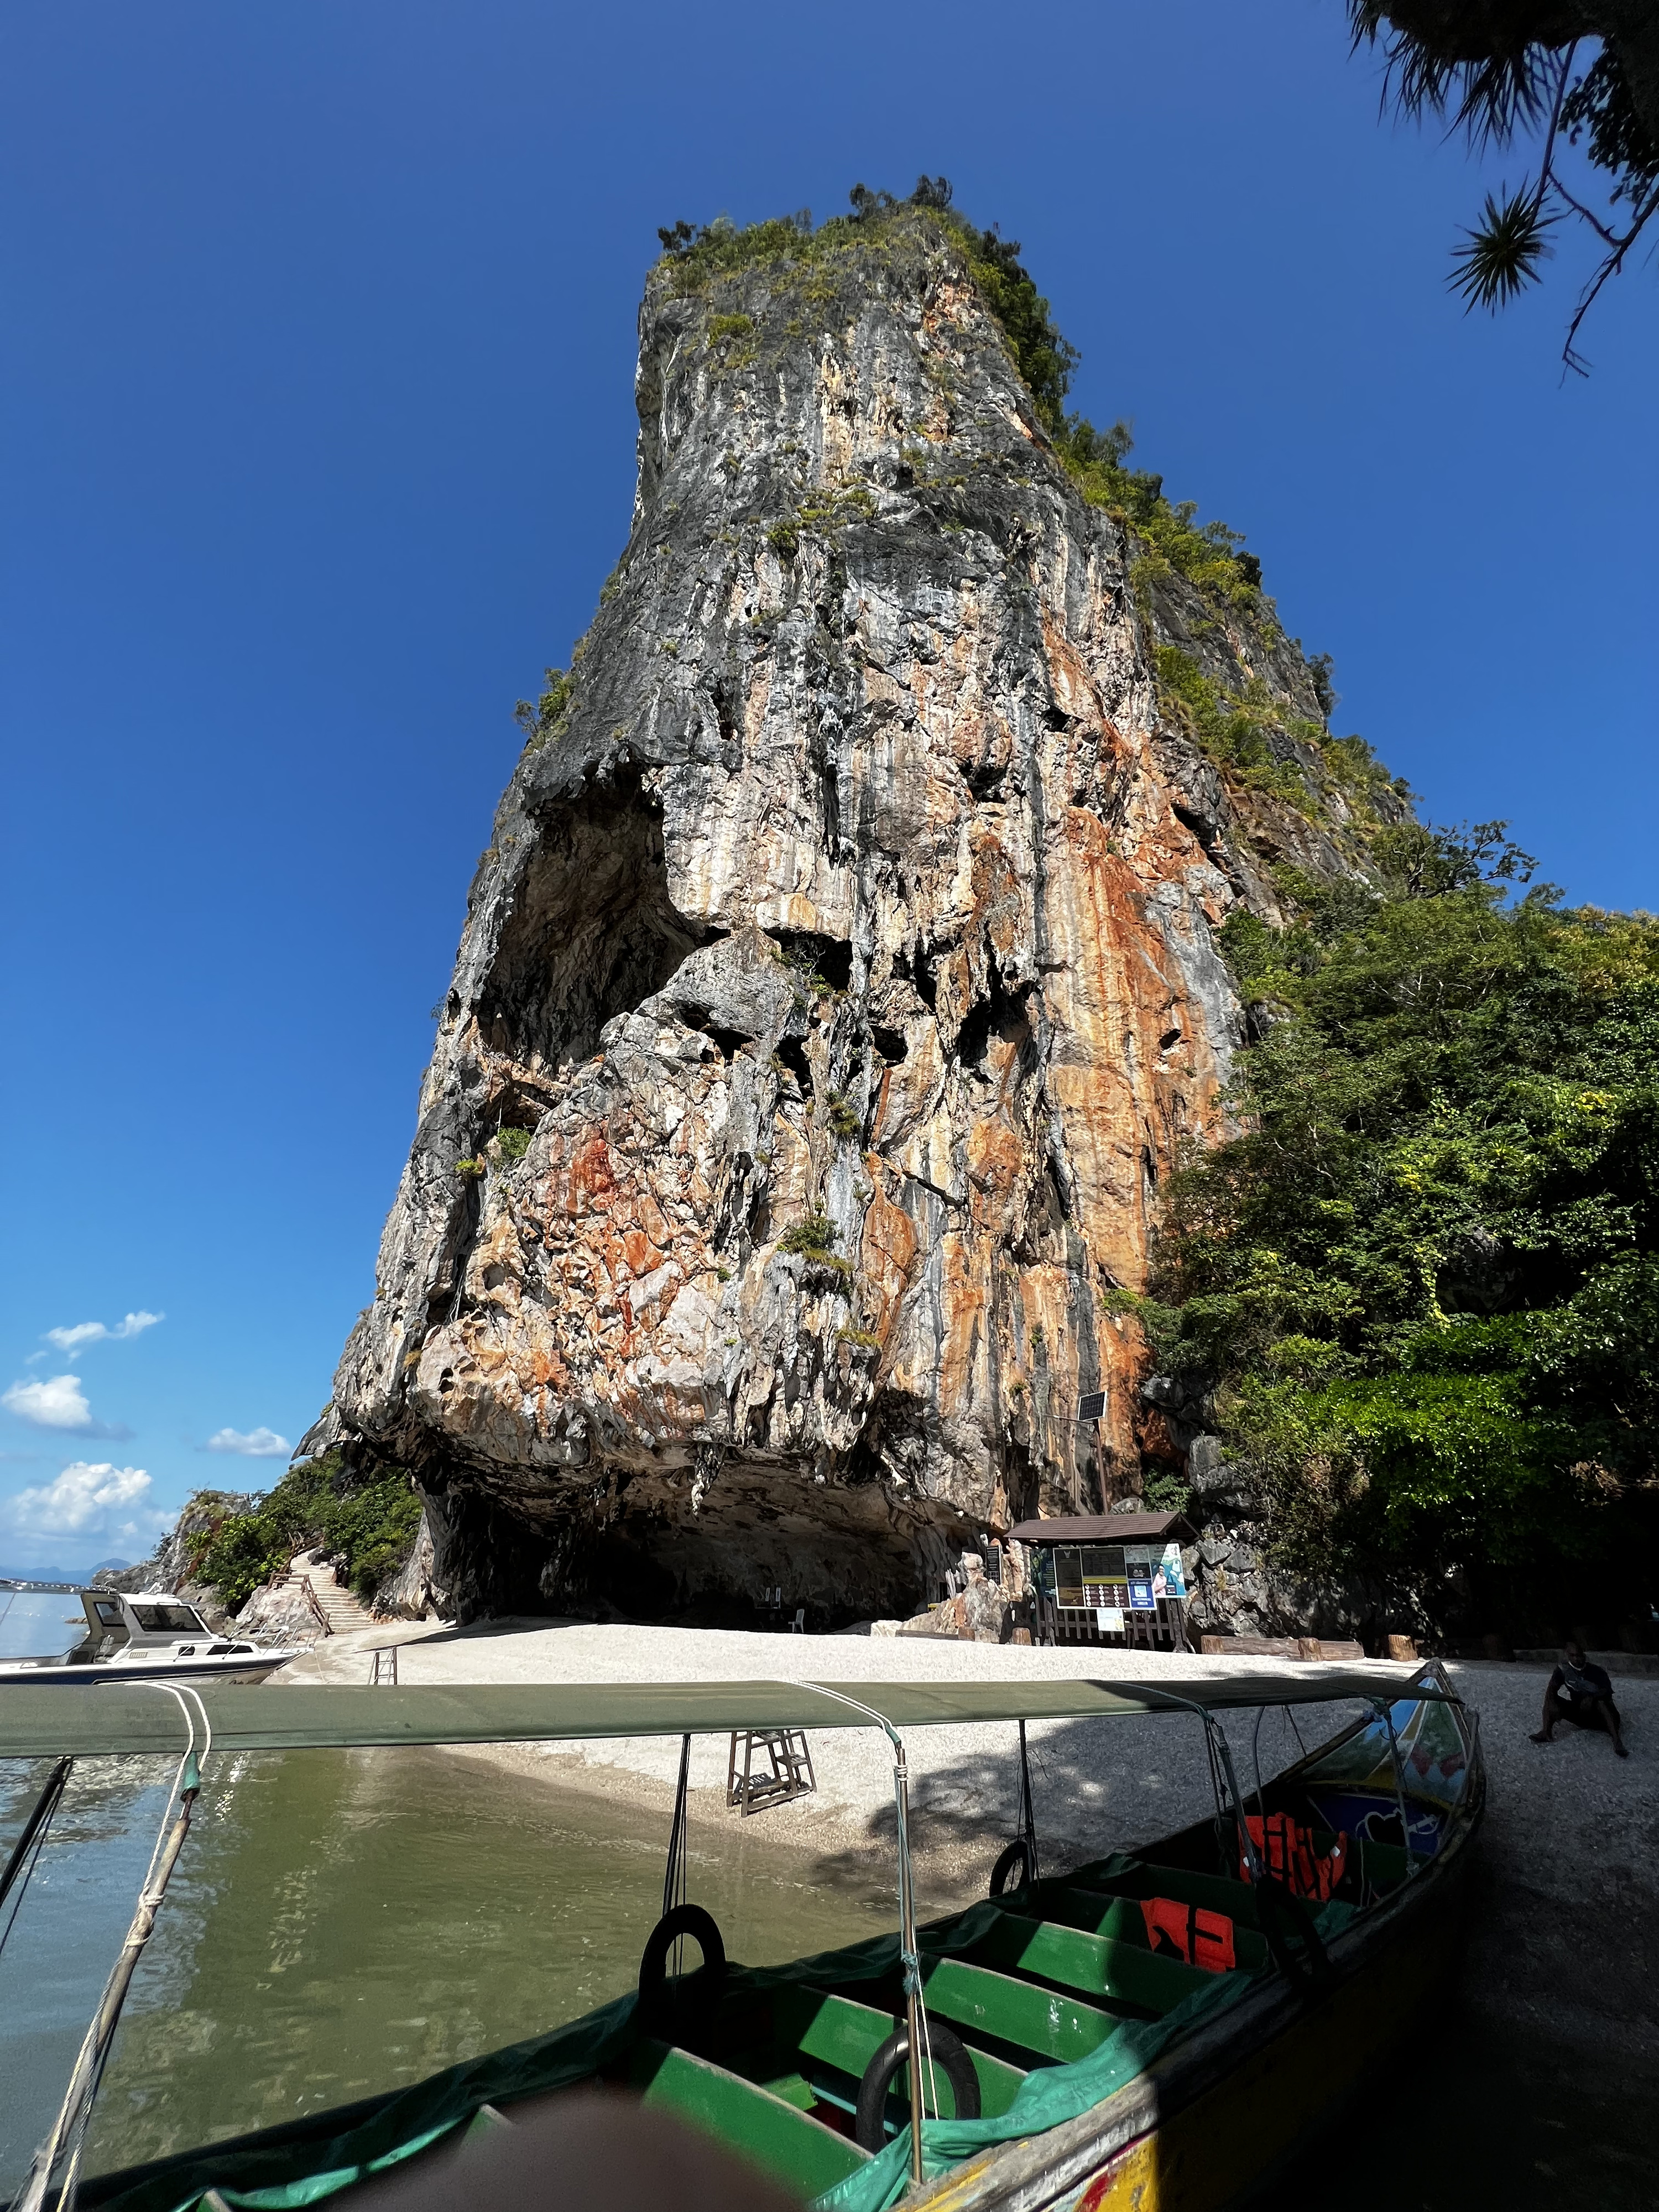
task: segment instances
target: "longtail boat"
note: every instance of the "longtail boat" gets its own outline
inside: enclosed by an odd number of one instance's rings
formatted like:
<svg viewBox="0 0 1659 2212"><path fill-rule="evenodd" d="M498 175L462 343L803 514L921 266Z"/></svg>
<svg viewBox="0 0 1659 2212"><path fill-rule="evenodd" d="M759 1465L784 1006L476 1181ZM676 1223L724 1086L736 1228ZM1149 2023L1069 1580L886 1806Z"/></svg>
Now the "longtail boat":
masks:
<svg viewBox="0 0 1659 2212"><path fill-rule="evenodd" d="M613 1737L790 1728L882 1727L894 1746L899 1905L893 1934L781 1967L749 1970L728 1960L713 1918L684 1897L684 1753L660 1919L646 1941L637 1990L574 2022L394 2092L125 2171L79 2174L77 2139L101 2063L93 2051L16 2208L48 2212L71 2190L82 2212L299 2211L416 2160L466 2155L478 2139L580 2087L619 2086L702 2128L823 2212L1215 2212L1247 2198L1373 2074L1449 1966L1486 1787L1476 1721L1432 1662L1412 1675L1308 1665L1293 1676L1212 1674L1172 1685L1128 1680L939 1685L766 1683L210 1692L195 1708L220 1750ZM1200 1722L1214 1813L1158 1843L1043 1875L1024 1751L1027 1721L1176 1716ZM918 1928L911 1885L904 1730L931 1723L1019 1722L1019 1820L982 1903ZM113 1687L9 1702L0 1715L0 1756L181 1752L179 1714ZM1361 1714L1274 1778L1242 1790L1221 1711L1358 1699ZM203 1745L191 1729L171 1857L184 1838ZM702 1954L694 1972L669 1971L687 1942Z"/></svg>

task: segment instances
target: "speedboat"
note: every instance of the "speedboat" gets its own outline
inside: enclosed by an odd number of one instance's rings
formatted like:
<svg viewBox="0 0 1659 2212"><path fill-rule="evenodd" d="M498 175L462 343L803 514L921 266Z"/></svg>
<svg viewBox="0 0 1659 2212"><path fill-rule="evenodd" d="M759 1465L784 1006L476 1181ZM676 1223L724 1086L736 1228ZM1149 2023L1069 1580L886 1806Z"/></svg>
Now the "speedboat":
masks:
<svg viewBox="0 0 1659 2212"><path fill-rule="evenodd" d="M23 1681L58 1686L154 1675L168 1679L258 1680L300 1654L297 1649L264 1646L251 1640L216 1635L195 1607L169 1591L148 1591L129 1594L112 1589L90 1589L81 1591L87 1632L67 1653L0 1661L0 1686Z"/></svg>

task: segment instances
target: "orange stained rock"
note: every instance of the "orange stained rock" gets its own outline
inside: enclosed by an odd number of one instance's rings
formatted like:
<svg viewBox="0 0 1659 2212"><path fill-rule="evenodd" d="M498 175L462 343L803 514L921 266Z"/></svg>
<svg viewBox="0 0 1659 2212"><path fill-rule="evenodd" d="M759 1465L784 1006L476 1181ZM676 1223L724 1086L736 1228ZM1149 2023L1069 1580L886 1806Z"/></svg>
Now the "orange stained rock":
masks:
<svg viewBox="0 0 1659 2212"><path fill-rule="evenodd" d="M1025 1176L1025 1146L1019 1133L1003 1119L977 1120L969 1128L967 1146L967 1171L971 1188L972 1217L976 1228L1006 1234L1013 1227L1015 1202Z"/></svg>
<svg viewBox="0 0 1659 2212"><path fill-rule="evenodd" d="M868 1324L885 1342L899 1304L909 1282L917 1249L916 1228L909 1213L890 1200L883 1188L884 1170L876 1155L866 1156L875 1188L864 1217L858 1273L872 1308Z"/></svg>
<svg viewBox="0 0 1659 2212"><path fill-rule="evenodd" d="M642 1229L635 1227L626 1231L619 1240L623 1258L627 1267L636 1276L644 1276L663 1263L664 1254Z"/></svg>

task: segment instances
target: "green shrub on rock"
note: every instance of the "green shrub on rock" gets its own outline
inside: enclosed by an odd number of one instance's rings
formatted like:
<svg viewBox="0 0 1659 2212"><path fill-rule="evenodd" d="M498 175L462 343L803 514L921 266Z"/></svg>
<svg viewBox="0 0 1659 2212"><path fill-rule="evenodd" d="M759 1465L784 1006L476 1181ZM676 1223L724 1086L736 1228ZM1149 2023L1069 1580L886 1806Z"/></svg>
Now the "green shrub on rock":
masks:
<svg viewBox="0 0 1659 2212"><path fill-rule="evenodd" d="M410 1476L398 1468L355 1474L337 1453L329 1453L291 1468L250 1514L228 1516L209 1532L191 1564L189 1578L216 1586L227 1609L238 1612L254 1591L287 1568L294 1556L305 1548L324 1548L338 1562L341 1577L361 1598L368 1599L406 1558L419 1528L422 1507Z"/></svg>

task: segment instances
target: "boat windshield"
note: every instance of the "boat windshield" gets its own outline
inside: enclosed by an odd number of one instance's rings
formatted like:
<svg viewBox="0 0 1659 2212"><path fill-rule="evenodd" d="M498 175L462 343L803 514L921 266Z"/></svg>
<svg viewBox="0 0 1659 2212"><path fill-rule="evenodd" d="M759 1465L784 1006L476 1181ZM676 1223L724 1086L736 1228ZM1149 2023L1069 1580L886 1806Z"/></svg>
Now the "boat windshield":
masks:
<svg viewBox="0 0 1659 2212"><path fill-rule="evenodd" d="M1395 1702L1391 1713L1399 1749L1402 1786L1407 1795L1449 1807L1461 1798L1468 1779L1468 1747L1451 1708L1445 1704L1413 1701ZM1304 1771L1304 1779L1310 1787L1344 1784L1360 1790L1391 1793L1395 1786L1394 1760L1387 1728L1382 1718L1375 1718Z"/></svg>
<svg viewBox="0 0 1659 2212"><path fill-rule="evenodd" d="M131 1607L142 1630L147 1632L180 1635L209 1634L206 1625L191 1607L183 1604L137 1603Z"/></svg>

